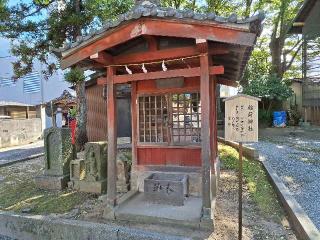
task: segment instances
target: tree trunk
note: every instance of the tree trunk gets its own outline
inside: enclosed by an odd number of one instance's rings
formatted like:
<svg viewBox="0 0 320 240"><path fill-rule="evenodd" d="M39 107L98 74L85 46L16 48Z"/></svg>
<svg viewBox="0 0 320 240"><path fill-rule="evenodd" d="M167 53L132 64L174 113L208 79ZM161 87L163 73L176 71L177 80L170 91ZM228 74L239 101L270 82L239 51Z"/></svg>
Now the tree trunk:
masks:
<svg viewBox="0 0 320 240"><path fill-rule="evenodd" d="M279 78L282 78L283 74L282 63L281 57L282 53L282 48L280 42L280 38L276 37L274 38L272 38L269 45L271 54L272 64L271 72L272 74L276 74Z"/></svg>
<svg viewBox="0 0 320 240"><path fill-rule="evenodd" d="M85 81L81 82L76 83L77 104L77 114L76 118L77 122L76 128L75 139L75 143L77 152L82 151L84 148L85 143L88 141L87 134L86 126L87 120L87 108L85 92Z"/></svg>

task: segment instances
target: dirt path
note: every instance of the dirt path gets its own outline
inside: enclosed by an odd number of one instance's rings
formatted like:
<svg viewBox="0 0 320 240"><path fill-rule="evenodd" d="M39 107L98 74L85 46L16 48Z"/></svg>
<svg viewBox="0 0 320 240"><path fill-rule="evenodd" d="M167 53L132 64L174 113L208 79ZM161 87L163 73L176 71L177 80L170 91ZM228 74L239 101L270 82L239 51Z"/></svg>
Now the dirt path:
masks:
<svg viewBox="0 0 320 240"><path fill-rule="evenodd" d="M222 171L221 174L220 183L216 206L215 223L215 233L208 239L213 240L227 240L238 239L238 185L236 173L232 171ZM296 238L290 227L286 218L281 219L268 218L264 216L257 208L248 195L246 189L244 189L243 218L243 240L262 239L273 239L277 240L279 239L296 240Z"/></svg>

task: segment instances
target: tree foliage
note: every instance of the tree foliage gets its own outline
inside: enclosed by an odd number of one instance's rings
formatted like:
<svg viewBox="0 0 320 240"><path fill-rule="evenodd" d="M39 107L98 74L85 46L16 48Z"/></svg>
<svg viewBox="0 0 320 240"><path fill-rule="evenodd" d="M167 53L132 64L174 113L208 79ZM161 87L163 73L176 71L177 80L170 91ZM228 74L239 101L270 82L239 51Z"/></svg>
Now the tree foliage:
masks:
<svg viewBox="0 0 320 240"><path fill-rule="evenodd" d="M0 34L4 32L7 29L6 24L6 18L7 20L9 16L9 12L8 9L6 5L7 1L5 0L0 0Z"/></svg>
<svg viewBox="0 0 320 240"><path fill-rule="evenodd" d="M65 74L65 80L73 85L79 82L83 82L85 81L85 77L84 72L81 68L77 67L70 69L70 71Z"/></svg>
<svg viewBox="0 0 320 240"><path fill-rule="evenodd" d="M262 122L269 124L271 121L272 116L271 114L272 110L275 105L280 103L290 97L294 93L290 87L289 83L284 80L278 78L277 74L270 74L268 75L256 75L256 77L250 80L249 84L244 86L242 90L242 93L261 98L262 108L259 112L259 117Z"/></svg>

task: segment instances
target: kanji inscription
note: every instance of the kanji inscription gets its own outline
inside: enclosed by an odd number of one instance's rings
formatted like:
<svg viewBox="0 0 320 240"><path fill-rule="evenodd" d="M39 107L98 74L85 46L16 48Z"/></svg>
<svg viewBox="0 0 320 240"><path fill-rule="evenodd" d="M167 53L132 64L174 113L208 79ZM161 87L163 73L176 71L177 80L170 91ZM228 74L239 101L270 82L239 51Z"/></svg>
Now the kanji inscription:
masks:
<svg viewBox="0 0 320 240"><path fill-rule="evenodd" d="M225 99L225 139L230 141L245 142L258 142L258 102L260 99L248 95L238 94L238 95Z"/></svg>

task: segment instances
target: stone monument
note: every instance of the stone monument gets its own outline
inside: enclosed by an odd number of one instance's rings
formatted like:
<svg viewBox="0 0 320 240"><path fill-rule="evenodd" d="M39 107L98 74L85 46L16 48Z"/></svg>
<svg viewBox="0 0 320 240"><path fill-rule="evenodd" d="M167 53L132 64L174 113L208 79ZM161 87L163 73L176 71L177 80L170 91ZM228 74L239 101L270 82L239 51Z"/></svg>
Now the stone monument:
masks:
<svg viewBox="0 0 320 240"><path fill-rule="evenodd" d="M75 160L71 162L70 166L71 176L71 181L69 186L76 190L84 192L99 193L97 194L105 193L107 188L107 142L88 142L85 146L85 150L84 159Z"/></svg>
<svg viewBox="0 0 320 240"><path fill-rule="evenodd" d="M74 156L73 146L71 140L71 128L61 128L53 127L44 130L44 153L45 167L44 174L40 176L35 177L35 182L38 187L46 189L62 189L66 187L69 180L69 174L70 170L69 165Z"/></svg>
<svg viewBox="0 0 320 240"><path fill-rule="evenodd" d="M188 176L183 174L165 173L153 173L148 177L144 179L144 194L146 200L155 203L164 204L178 206L183 206L185 198L189 195Z"/></svg>

